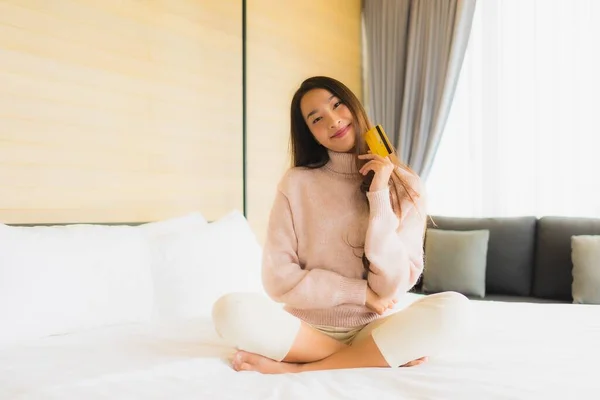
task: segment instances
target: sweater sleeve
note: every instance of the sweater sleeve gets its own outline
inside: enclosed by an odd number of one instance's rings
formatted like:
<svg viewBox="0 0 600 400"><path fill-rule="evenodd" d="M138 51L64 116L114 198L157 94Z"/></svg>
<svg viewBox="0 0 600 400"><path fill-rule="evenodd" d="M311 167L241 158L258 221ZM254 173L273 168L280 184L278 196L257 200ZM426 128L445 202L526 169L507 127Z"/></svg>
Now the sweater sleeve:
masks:
<svg viewBox="0 0 600 400"><path fill-rule="evenodd" d="M263 254L262 279L266 293L275 301L288 305L295 308L306 309L328 308L342 304L351 304L364 305L366 300L367 280L349 278L325 269L316 269L306 270L301 267L297 254L298 243L289 202L287 198L282 192L278 190L270 216L266 241Z"/></svg>
<svg viewBox="0 0 600 400"><path fill-rule="evenodd" d="M423 241L427 216L424 204L424 192L416 201L416 208L409 199L404 202L402 220L397 217L392 208L389 196L389 188L374 192L368 192L367 196L370 206L370 215L365 244L365 253L370 262L370 272L368 276L369 287L381 297L387 297L399 292L407 292L414 286L423 270L424 263L423 256Z"/></svg>

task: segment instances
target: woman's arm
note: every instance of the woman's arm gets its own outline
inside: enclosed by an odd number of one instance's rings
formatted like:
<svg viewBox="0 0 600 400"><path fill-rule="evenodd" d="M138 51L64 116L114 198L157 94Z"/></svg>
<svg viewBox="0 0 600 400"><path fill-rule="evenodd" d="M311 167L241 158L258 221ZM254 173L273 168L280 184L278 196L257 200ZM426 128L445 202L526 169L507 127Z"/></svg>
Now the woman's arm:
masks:
<svg viewBox="0 0 600 400"><path fill-rule="evenodd" d="M370 262L370 272L368 276L368 282L373 291L382 297L387 297L401 291L406 292L414 286L423 270L423 241L426 219L426 214L422 197L416 200L418 206L413 205L409 200L405 200L402 205L402 222L398 218L392 208L389 196L389 187L376 191L367 193L368 200L370 205L370 216L365 245L365 253Z"/></svg>
<svg viewBox="0 0 600 400"><path fill-rule="evenodd" d="M305 270L301 268L297 254L297 238L294 228L292 214L288 199L282 192L278 190L270 216L267 237L263 255L262 279L265 290L272 299L295 308L326 308L344 304L350 304L365 305L367 289L367 280L348 278L329 270L319 269Z"/></svg>

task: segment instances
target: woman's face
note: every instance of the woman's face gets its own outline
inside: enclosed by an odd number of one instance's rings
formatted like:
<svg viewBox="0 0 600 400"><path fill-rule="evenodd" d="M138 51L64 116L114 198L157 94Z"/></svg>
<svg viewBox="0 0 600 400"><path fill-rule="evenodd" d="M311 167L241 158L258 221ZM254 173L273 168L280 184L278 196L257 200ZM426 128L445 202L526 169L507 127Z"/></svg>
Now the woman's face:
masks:
<svg viewBox="0 0 600 400"><path fill-rule="evenodd" d="M305 94L300 103L301 112L312 134L319 143L329 149L336 152L349 152L354 148L356 137L353 126L353 117L350 111L346 105L342 103L340 99L325 89L312 89Z"/></svg>

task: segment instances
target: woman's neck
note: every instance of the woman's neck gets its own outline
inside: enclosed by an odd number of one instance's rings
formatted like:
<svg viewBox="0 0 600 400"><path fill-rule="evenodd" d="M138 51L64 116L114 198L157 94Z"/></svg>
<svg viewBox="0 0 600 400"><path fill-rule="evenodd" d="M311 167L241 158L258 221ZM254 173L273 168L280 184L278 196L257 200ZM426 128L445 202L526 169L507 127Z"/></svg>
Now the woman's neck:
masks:
<svg viewBox="0 0 600 400"><path fill-rule="evenodd" d="M354 153L345 153L335 152L331 150L328 150L329 160L325 166L325 167L333 172L341 174L353 175L358 174L358 169L356 163L356 157Z"/></svg>

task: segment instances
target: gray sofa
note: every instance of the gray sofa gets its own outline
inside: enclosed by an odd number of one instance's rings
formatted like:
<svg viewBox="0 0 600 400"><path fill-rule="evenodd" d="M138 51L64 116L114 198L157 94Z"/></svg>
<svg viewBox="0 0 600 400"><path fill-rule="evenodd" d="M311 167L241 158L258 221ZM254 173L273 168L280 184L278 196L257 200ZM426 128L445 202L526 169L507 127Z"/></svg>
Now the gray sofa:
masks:
<svg viewBox="0 0 600 400"><path fill-rule="evenodd" d="M481 230L489 230L489 236L486 272L486 294L483 300L539 302L558 302L569 303L573 301L571 288L572 284L571 235L600 235L600 218L554 217L550 216L539 218L534 217L492 218L463 218L440 216L432 216L427 228L458 231ZM418 293L422 293L422 278L412 290Z"/></svg>

